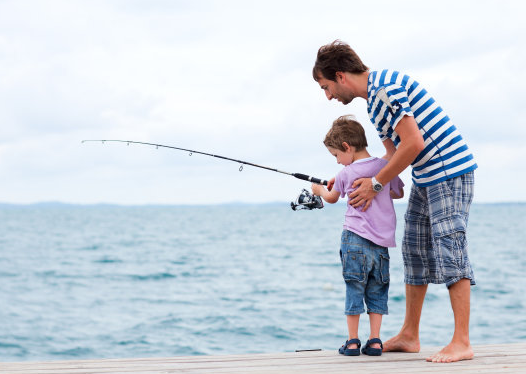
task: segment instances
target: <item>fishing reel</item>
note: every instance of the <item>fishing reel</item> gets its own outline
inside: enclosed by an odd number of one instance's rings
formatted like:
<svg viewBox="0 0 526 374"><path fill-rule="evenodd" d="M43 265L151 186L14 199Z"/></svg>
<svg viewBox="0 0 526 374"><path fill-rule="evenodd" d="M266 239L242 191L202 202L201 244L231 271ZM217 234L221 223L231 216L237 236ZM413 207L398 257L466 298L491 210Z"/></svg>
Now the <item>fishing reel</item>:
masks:
<svg viewBox="0 0 526 374"><path fill-rule="evenodd" d="M320 196L316 196L311 193L307 190L303 189L295 201L296 202L291 202L291 207L293 211L300 210L305 210L320 209L324 207L323 202Z"/></svg>

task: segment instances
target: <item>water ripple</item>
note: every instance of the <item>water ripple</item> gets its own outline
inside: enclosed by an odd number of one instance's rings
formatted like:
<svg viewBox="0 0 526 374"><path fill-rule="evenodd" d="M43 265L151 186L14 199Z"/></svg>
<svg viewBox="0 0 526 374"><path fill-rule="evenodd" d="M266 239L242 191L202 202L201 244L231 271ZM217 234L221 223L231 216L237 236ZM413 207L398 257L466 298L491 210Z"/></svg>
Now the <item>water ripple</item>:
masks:
<svg viewBox="0 0 526 374"><path fill-rule="evenodd" d="M277 352L316 348L336 349L345 338L344 291L338 250L344 206L328 206L324 210L298 213L280 205L256 206L160 207L64 207L42 206L0 209L0 247L9 249L0 251L0 361L75 359ZM526 340L526 317L523 312L526 302L523 286L526 280L525 230L526 204L476 205L472 209L468 237L477 286L472 288L471 340L473 344L504 343ZM422 313L421 338L423 345L441 345L449 341L453 326L448 291L444 286L430 285ZM402 259L399 247L391 250L391 278L389 314L383 318L382 334L386 337L397 333L403 321L405 308ZM399 221L396 238L402 238L404 206L397 206ZM360 336L367 337L368 325L365 314L360 327Z"/></svg>

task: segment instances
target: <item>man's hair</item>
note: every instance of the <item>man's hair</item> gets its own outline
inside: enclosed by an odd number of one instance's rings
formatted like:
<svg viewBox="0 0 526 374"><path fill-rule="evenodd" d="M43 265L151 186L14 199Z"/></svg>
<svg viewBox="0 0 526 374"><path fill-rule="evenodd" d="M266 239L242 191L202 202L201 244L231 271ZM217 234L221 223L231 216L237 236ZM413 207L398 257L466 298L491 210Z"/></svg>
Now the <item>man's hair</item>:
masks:
<svg viewBox="0 0 526 374"><path fill-rule="evenodd" d="M351 115L344 115L346 116L341 116L334 121L331 128L327 134L324 141L324 146L344 151L343 142L345 142L350 146L355 147L356 151L361 151L368 145L364 130L360 123L356 121L355 117Z"/></svg>
<svg viewBox="0 0 526 374"><path fill-rule="evenodd" d="M368 67L363 63L359 57L349 45L339 40L335 40L335 41L319 48L313 71L313 77L316 82L321 78L336 81L336 72L347 72L355 74L359 74L368 71Z"/></svg>

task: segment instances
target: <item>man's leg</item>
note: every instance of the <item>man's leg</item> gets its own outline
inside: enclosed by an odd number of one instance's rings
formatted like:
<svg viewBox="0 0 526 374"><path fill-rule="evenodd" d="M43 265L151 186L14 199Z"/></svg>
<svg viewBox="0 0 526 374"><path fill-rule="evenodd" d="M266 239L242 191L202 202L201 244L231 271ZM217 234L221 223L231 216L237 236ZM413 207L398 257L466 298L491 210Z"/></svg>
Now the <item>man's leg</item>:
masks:
<svg viewBox="0 0 526 374"><path fill-rule="evenodd" d="M384 343L384 352L390 351L415 353L420 351L419 330L419 324L424 300L427 289L427 285L410 285L406 284L406 311L404 323L398 335L390 339Z"/></svg>
<svg viewBox="0 0 526 374"><path fill-rule="evenodd" d="M423 304L427 290L429 279L427 256L427 250L432 246L430 226L428 212L427 196L424 188L418 187L413 184L409 198L407 210L405 216L405 227L402 245L402 252L403 256L406 299L406 308L404 324L398 334L384 343L384 351L414 352L420 352L419 326Z"/></svg>
<svg viewBox="0 0 526 374"><path fill-rule="evenodd" d="M453 337L450 343L439 352L427 358L426 361L437 362L452 362L472 359L474 355L469 338L470 299L470 279L462 279L449 288L451 303L454 315L455 329Z"/></svg>
<svg viewBox="0 0 526 374"><path fill-rule="evenodd" d="M471 172L428 188L430 207L430 221L432 225L433 237L433 247L436 257L436 263L441 265L437 268L449 288L450 300L454 315L455 329L451 342L436 354L426 359L433 362L452 362L474 358L469 338L470 299L470 286L475 284L473 273L468 256L468 249L465 231L467 227L470 206L473 198L473 187L474 183L473 172Z"/></svg>

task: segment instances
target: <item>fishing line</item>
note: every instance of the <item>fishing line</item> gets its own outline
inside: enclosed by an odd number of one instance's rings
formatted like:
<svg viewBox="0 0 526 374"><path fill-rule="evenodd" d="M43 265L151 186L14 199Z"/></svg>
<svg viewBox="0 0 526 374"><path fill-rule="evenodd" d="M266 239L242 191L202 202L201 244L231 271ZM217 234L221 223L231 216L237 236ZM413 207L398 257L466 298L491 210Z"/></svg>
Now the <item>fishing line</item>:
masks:
<svg viewBox="0 0 526 374"><path fill-rule="evenodd" d="M106 142L111 142L126 143L127 145L134 144L145 145L150 146L154 146L158 149L159 147L173 149L188 152L190 156L195 153L230 161L236 162L241 164L239 168L240 173L243 169L243 165L247 165L259 168L292 176L296 178L314 183L323 185L327 185L327 181L300 173L292 173L265 166L264 166L249 162L209 153L193 150L167 145L152 143L136 141L124 140L104 140L82 140L82 143L89 142L102 142L103 144Z"/></svg>

